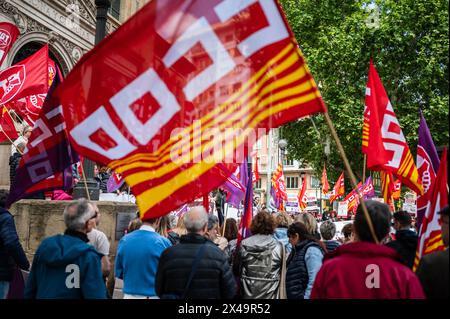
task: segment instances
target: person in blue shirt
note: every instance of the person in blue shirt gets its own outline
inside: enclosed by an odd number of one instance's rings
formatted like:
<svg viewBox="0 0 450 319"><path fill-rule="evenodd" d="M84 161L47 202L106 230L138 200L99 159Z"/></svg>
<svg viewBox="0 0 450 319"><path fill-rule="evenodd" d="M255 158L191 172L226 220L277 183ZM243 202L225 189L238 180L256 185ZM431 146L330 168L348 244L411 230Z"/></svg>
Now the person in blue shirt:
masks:
<svg viewBox="0 0 450 319"><path fill-rule="evenodd" d="M159 218L154 218L143 220L143 224L140 229L124 236L119 242L115 262L115 276L123 281L123 287L124 299L145 299L158 298L155 291L155 279L161 254L167 248L171 246L170 241L156 232L159 224Z"/></svg>
<svg viewBox="0 0 450 319"><path fill-rule="evenodd" d="M102 256L93 246L89 245L87 234L94 228L96 215L94 206L84 198L69 204L64 211L64 221L67 228L64 234L60 234L45 239L38 248L34 257L31 270L26 284L24 297L28 299L107 299L106 288L103 279L101 265Z"/></svg>

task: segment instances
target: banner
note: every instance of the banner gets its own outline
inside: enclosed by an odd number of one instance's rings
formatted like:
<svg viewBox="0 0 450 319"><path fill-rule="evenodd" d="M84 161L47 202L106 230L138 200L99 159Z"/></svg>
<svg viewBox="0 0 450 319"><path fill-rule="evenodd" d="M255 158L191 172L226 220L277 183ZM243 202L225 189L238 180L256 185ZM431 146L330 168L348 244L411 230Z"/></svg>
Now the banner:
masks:
<svg viewBox="0 0 450 319"><path fill-rule="evenodd" d="M401 193L401 181L397 179L398 180L395 180L393 184L394 184L394 191L392 195L392 199L395 200L396 200L400 199Z"/></svg>
<svg viewBox="0 0 450 319"><path fill-rule="evenodd" d="M347 211L349 212L356 213L356 211L360 201L358 191L360 191L362 184L363 183L359 182L356 189L353 190L342 200L348 203L348 206Z"/></svg>
<svg viewBox="0 0 450 319"><path fill-rule="evenodd" d="M372 177L370 175L366 180L366 181L361 187L359 191L363 196L364 200L368 200L374 197L375 195L375 193L372 181Z"/></svg>
<svg viewBox="0 0 450 319"><path fill-rule="evenodd" d="M8 102L17 100L26 96L48 92L48 46L46 43L41 49L29 57L6 69L0 72L0 106Z"/></svg>
<svg viewBox="0 0 450 319"><path fill-rule="evenodd" d="M0 68L4 60L10 49L15 42L20 33L19 29L13 24L8 22L0 22Z"/></svg>
<svg viewBox="0 0 450 319"><path fill-rule="evenodd" d="M107 182L107 192L109 193L114 192L120 188L124 183L125 181L121 175L117 173L113 172L109 178Z"/></svg>
<svg viewBox="0 0 450 319"><path fill-rule="evenodd" d="M348 207L348 203L345 201L341 202L338 202L338 206L337 215L339 217L347 217L348 215L348 211L349 211Z"/></svg>
<svg viewBox="0 0 450 319"><path fill-rule="evenodd" d="M447 206L448 206L448 198L447 153L447 149L444 147L435 181L431 187L430 198L422 224L419 233L419 241L413 268L416 269L420 261L423 256L436 251L441 251L446 249L442 239L442 229L439 221L440 217L437 213Z"/></svg>
<svg viewBox="0 0 450 319"><path fill-rule="evenodd" d="M367 167L372 170L379 171L383 170L392 173L396 176L407 186L414 191L419 194L423 193L422 183L410 151L395 113L372 61L370 62L368 82L366 89L366 107L363 128L363 146L362 150L367 156Z"/></svg>
<svg viewBox="0 0 450 319"><path fill-rule="evenodd" d="M239 247L240 242L250 236L251 236L251 232L250 227L252 222L253 214L253 196L252 177L252 173L250 170L250 176L248 177L248 181L246 187L245 199L244 204L244 211L240 223L238 235L237 240L237 244Z"/></svg>
<svg viewBox="0 0 450 319"><path fill-rule="evenodd" d="M143 218L158 217L223 184L225 178L220 177L221 164L232 172L247 154L256 140L255 128L273 128L310 114L327 111L295 39L276 0L239 1L236 5L236 0L212 1L159 0L150 2L79 61L57 93L63 105L64 113L73 115L67 121L71 142L79 153L110 167L124 176L136 197ZM240 148L240 159L232 158Z"/></svg>
<svg viewBox="0 0 450 319"><path fill-rule="evenodd" d="M24 154L21 159L7 202L8 207L13 203L34 193L40 191L52 189L67 189L72 187L71 178L72 174L71 164L78 161L78 156L72 149L67 137L65 127L65 121L59 99L53 93L55 89L60 83L59 75L57 75L48 95L40 114L39 118L35 123ZM66 172L63 177L62 172Z"/></svg>
<svg viewBox="0 0 450 319"><path fill-rule="evenodd" d="M426 121L421 111L420 112L420 122L418 131L417 162L418 170L424 189L424 194L417 197L417 225L420 227L428 205L431 188L431 186L434 182L439 165L439 159L438 154Z"/></svg>

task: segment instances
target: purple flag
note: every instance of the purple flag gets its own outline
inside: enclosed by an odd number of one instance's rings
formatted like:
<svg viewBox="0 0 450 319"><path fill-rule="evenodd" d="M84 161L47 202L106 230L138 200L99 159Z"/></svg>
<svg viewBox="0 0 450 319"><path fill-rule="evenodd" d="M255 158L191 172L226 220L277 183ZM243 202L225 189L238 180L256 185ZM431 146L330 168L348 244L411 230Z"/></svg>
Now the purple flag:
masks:
<svg viewBox="0 0 450 319"><path fill-rule="evenodd" d="M79 160L78 156L71 147L65 128L65 123L60 102L61 101L52 94L61 81L61 76L59 71L57 71L54 79L34 127L16 173L15 179L10 191L6 206L8 207L18 200L32 196L36 193L56 189L68 189L72 187L71 182L68 186L64 183L69 180L69 173L71 173L71 165ZM54 177L63 175L60 179ZM67 174L63 173L65 170Z"/></svg>
<svg viewBox="0 0 450 319"><path fill-rule="evenodd" d="M375 194L371 176L370 176L365 180L367 181L363 184L359 190L363 195L364 200L368 200L376 196L375 195Z"/></svg>
<svg viewBox="0 0 450 319"><path fill-rule="evenodd" d="M249 175L248 168L248 163L246 157L243 162L241 164L239 170L239 179L242 186L243 184L246 188L248 184Z"/></svg>
<svg viewBox="0 0 450 319"><path fill-rule="evenodd" d="M417 167L420 178L421 178L424 189L424 193L422 196L418 196L417 201L417 226L420 227L425 214L429 199L429 193L431 184L434 182L439 166L440 161L438 155L435 145L432 139L431 134L421 110L419 110L420 116L420 121L418 133L417 161Z"/></svg>
<svg viewBox="0 0 450 319"><path fill-rule="evenodd" d="M271 196L273 199L275 208L279 209L280 205L280 198L278 197L276 192L271 182L271 187L270 192Z"/></svg>
<svg viewBox="0 0 450 319"><path fill-rule="evenodd" d="M126 180L119 175L114 172L113 172L109 178L107 182L107 192L110 193L115 191L121 187L124 183L125 181Z"/></svg>
<svg viewBox="0 0 450 319"><path fill-rule="evenodd" d="M189 208L188 204L184 204L183 206L176 211L174 213L175 216L180 217L184 215L188 210Z"/></svg>
<svg viewBox="0 0 450 319"><path fill-rule="evenodd" d="M238 246L242 240L250 236L251 236L250 226L251 226L253 215L253 188L252 173L250 170L250 175L251 176L247 175L247 182L245 196L244 207L244 211L240 223L238 237L237 242Z"/></svg>
<svg viewBox="0 0 450 319"><path fill-rule="evenodd" d="M227 179L225 183L221 186L222 190L223 188L227 194L226 201L229 204L234 207L239 208L241 202L244 198L245 194L245 189L244 187L236 177L233 173Z"/></svg>

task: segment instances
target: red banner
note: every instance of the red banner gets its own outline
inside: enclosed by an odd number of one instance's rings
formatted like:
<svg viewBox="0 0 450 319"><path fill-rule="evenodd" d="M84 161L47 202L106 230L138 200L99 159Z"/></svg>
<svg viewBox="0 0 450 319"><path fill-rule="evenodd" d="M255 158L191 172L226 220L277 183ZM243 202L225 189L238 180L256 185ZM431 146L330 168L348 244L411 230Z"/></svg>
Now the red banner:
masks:
<svg viewBox="0 0 450 319"><path fill-rule="evenodd" d="M13 24L8 22L0 22L0 66L1 66L7 54L19 35L20 33L19 29Z"/></svg>
<svg viewBox="0 0 450 319"><path fill-rule="evenodd" d="M285 182L285 178L284 177L282 164L280 163L277 168L277 169L272 177L272 183L274 187L275 191L276 194L278 198L283 200L286 201L288 200Z"/></svg>
<svg viewBox="0 0 450 319"><path fill-rule="evenodd" d="M414 191L419 194L423 193L422 183L413 159L408 145L387 94L375 68L371 60L369 71L369 76L366 91L366 107L364 115L363 136L363 153L367 154L367 168L378 171L382 170L393 173L396 176L407 186Z"/></svg>
<svg viewBox="0 0 450 319"><path fill-rule="evenodd" d="M47 44L31 56L4 70L0 72L0 105L31 95L46 93L48 90L48 46Z"/></svg>
<svg viewBox="0 0 450 319"><path fill-rule="evenodd" d="M358 192L360 189L363 183L359 182L356 189L353 190L345 197L343 201L346 201L348 204L347 211L350 212L356 213L357 208L360 202L360 198Z"/></svg>
<svg viewBox="0 0 450 319"><path fill-rule="evenodd" d="M257 128L271 128L306 115L326 110L315 83L277 2L273 0L245 1L226 0L220 1L155 0L150 2L99 45L81 59L58 91L65 113L73 115L66 119L72 143L80 153L121 173L135 194L143 218L157 217L167 213L223 184L226 179L220 175L224 162L231 173L247 154L255 140L252 136ZM223 157L237 155L238 148L240 159Z"/></svg>

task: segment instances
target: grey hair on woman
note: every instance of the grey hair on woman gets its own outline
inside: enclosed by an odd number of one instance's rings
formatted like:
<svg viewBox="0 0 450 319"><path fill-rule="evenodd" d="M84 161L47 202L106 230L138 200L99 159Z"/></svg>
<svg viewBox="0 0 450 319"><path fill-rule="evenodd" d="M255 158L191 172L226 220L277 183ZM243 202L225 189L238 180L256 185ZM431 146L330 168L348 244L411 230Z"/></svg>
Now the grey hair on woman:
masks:
<svg viewBox="0 0 450 319"><path fill-rule="evenodd" d="M197 207L192 207L183 217L185 226L188 232L191 233L197 233L203 230L206 225L207 225L208 221L208 215L204 207L202 206L195 206Z"/></svg>
<svg viewBox="0 0 450 319"><path fill-rule="evenodd" d="M86 199L82 198L69 204L65 209L63 215L65 224L68 229L77 231L84 230L86 222L90 220L95 214L95 210L92 204Z"/></svg>

